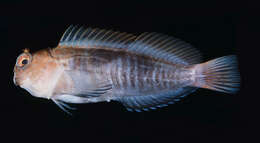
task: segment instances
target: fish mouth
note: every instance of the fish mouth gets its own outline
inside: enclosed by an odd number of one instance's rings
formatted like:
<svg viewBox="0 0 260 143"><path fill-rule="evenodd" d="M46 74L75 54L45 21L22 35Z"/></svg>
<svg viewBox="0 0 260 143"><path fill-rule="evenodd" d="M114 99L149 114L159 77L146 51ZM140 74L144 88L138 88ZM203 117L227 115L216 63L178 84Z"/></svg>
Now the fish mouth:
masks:
<svg viewBox="0 0 260 143"><path fill-rule="evenodd" d="M16 78L16 74L14 72L13 81L16 86L18 86L18 84Z"/></svg>
<svg viewBox="0 0 260 143"><path fill-rule="evenodd" d="M14 82L15 86L20 86L21 85L21 81L20 78L17 77L15 73L14 72L13 80L13 84Z"/></svg>

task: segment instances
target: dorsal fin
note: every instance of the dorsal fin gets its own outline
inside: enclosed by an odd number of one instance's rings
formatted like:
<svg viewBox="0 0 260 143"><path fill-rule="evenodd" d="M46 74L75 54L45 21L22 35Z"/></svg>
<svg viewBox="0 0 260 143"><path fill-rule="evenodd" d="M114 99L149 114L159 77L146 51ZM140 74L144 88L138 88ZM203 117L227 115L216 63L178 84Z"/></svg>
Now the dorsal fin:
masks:
<svg viewBox="0 0 260 143"><path fill-rule="evenodd" d="M199 51L198 51L189 44L179 39L162 34L154 33L144 33L139 36L136 39L129 47L128 50L132 51L146 55L152 56L152 57L165 60L174 63L178 63L183 65L187 65L199 63L201 57Z"/></svg>
<svg viewBox="0 0 260 143"><path fill-rule="evenodd" d="M95 47L96 48L100 47L113 48L117 48L126 50L132 52L152 57L158 59L162 59L162 60L177 64L186 65L196 64L200 62L200 53L189 44L179 39L162 34L154 33L150 33L146 32L137 37L131 34L118 32L107 30L95 28L85 28L77 26L70 26L65 32L62 37L59 43L58 47L68 47L87 48L91 48Z"/></svg>
<svg viewBox="0 0 260 143"><path fill-rule="evenodd" d="M133 42L136 37L134 35L126 33L114 32L116 31L102 29L94 28L87 28L76 26L71 25L65 32L62 37L59 43L58 47L75 47L80 48L99 47L105 47L122 48L126 47L132 42Z"/></svg>

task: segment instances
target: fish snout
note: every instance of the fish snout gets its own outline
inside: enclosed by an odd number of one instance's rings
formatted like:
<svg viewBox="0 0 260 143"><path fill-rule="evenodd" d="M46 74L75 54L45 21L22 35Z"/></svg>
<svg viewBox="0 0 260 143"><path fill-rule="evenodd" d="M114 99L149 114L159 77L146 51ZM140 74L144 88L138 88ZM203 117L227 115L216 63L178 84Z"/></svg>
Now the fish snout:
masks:
<svg viewBox="0 0 260 143"><path fill-rule="evenodd" d="M16 86L19 86L19 80L14 72L13 81Z"/></svg>
<svg viewBox="0 0 260 143"><path fill-rule="evenodd" d="M13 81L16 86L17 86L15 74L13 77Z"/></svg>

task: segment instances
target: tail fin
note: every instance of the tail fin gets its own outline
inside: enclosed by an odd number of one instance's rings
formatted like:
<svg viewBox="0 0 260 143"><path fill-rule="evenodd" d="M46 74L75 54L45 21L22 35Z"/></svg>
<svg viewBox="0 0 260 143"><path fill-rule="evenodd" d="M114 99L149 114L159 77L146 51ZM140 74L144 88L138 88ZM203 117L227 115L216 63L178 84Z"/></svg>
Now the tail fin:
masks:
<svg viewBox="0 0 260 143"><path fill-rule="evenodd" d="M207 62L201 64L195 65L193 71L194 69L195 74L194 79L195 81L194 86L198 87L205 88L222 92L231 93L235 93L239 90L240 82L240 78L239 73L237 67L237 63L236 56L234 55L229 55L231 56L226 56L211 60Z"/></svg>

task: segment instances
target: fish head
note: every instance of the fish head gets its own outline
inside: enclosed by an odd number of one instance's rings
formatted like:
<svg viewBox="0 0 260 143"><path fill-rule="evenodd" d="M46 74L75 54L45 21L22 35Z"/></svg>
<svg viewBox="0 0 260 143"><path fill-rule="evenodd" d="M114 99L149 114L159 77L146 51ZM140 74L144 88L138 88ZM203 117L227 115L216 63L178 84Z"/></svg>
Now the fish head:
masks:
<svg viewBox="0 0 260 143"><path fill-rule="evenodd" d="M38 97L45 98L50 98L51 94L51 91L53 84L52 84L54 76L56 76L53 71L56 71L56 63L52 58L47 48L46 50L42 50L34 53L32 55L28 50L24 50L24 52L17 57L16 63L14 67L14 76L13 78L14 84L23 88L28 91L31 95Z"/></svg>
<svg viewBox="0 0 260 143"><path fill-rule="evenodd" d="M30 69L32 61L32 55L30 54L28 49L25 49L24 52L17 57L15 66L14 67L14 75L13 80L15 85L21 85L22 81L26 79L26 77L29 78L29 77L25 75L29 75L30 71Z"/></svg>

